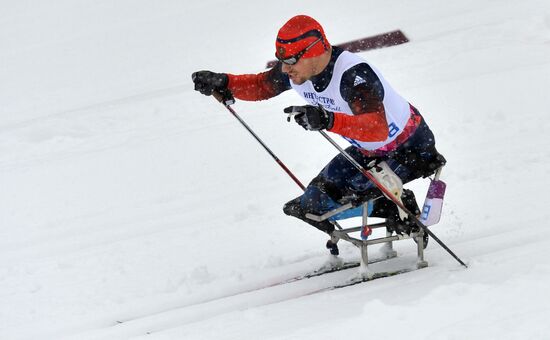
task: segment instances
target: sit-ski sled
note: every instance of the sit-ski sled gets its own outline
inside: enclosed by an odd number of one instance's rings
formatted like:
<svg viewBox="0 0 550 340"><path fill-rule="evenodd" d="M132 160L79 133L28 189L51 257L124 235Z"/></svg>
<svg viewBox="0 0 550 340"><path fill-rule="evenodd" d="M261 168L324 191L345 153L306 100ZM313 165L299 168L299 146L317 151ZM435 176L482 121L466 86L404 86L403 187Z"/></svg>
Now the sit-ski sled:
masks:
<svg viewBox="0 0 550 340"><path fill-rule="evenodd" d="M331 247L336 247L336 243L341 239L352 243L361 250L360 282L378 277L395 275L399 272L376 273L369 270L368 263L368 246L373 244L386 243L387 253L388 258L398 256L393 249L392 242L411 238L417 241L418 251L417 268L424 268L429 264L424 259L424 250L427 234L463 266L467 268L466 264L434 234L426 227L435 224L439 221L445 188L445 183L438 179L444 162L440 164L432 181L420 216L415 216L406 208L401 199L403 187L400 179L387 166L388 171L379 173L380 166L374 165L367 170L358 163L322 130L317 131L328 141L349 161L362 173L368 178L382 191L384 195L396 204L401 218L409 218L419 227L418 231L405 235L399 235L387 234L384 238L365 240L358 239L348 235L358 229L356 228L333 230L330 241ZM270 149L236 112L231 106L235 102L233 97L229 91L215 91L213 95L239 122L302 190L307 189L290 170ZM380 228L386 225L367 225L368 202L363 207L363 222L360 230L364 233L366 228ZM339 213L332 211L319 216L306 213L306 217L316 221L324 221ZM335 210L343 211L348 209L357 208L352 205L345 205ZM396 178L397 182L392 183ZM333 222L337 227L337 222Z"/></svg>
<svg viewBox="0 0 550 340"><path fill-rule="evenodd" d="M306 218L319 222L328 220L335 221L341 213L348 212L346 218L359 215L362 219L360 227L341 228L336 222L337 229L330 234L331 238L327 242L327 247L333 256L337 256L339 252L337 245L339 240L347 241L359 248L361 256L358 276L343 286L383 277L391 276L417 269L425 268L429 265L424 256L424 250L427 245L428 235L424 228L418 226L408 233L400 233L387 228L386 222L369 224L369 206L372 206L373 200L369 200L359 205L348 203L322 215L306 214ZM381 272L372 271L369 265L368 247L377 244L385 244L380 250L382 259L391 259L397 257L397 253L393 248L393 242L410 239L415 241L417 245L417 259L415 268L403 268L396 270ZM439 179L443 165L435 171L430 184L420 215L415 217L426 227L437 224L440 219L446 184ZM403 190L403 185L400 179L389 167L384 161L371 167L368 171L376 180L393 194L395 198L401 201ZM370 238L373 229L386 228L386 237ZM398 207L400 218L404 220L410 218L407 213ZM352 236L353 233L360 233L360 238ZM380 262L380 258L375 262Z"/></svg>

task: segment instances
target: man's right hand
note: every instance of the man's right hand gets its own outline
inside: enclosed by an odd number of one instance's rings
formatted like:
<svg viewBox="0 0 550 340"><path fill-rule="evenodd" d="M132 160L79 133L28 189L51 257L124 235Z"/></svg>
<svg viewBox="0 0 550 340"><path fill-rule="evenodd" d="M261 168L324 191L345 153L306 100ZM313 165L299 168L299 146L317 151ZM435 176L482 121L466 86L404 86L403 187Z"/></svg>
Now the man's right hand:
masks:
<svg viewBox="0 0 550 340"><path fill-rule="evenodd" d="M195 90L203 94L208 96L212 95L214 91L221 93L227 92L227 87L229 80L227 74L223 73L216 73L209 71L197 71L192 74L192 79L195 85Z"/></svg>

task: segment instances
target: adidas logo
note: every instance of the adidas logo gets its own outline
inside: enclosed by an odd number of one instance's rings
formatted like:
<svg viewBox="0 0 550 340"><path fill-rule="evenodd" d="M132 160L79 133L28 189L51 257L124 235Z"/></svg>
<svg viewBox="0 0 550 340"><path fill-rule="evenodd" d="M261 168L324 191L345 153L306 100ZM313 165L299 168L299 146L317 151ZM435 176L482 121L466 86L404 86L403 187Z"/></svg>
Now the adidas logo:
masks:
<svg viewBox="0 0 550 340"><path fill-rule="evenodd" d="M355 80L354 81L354 85L352 86L356 86L363 83L366 83L366 81L362 78L360 76L356 76Z"/></svg>

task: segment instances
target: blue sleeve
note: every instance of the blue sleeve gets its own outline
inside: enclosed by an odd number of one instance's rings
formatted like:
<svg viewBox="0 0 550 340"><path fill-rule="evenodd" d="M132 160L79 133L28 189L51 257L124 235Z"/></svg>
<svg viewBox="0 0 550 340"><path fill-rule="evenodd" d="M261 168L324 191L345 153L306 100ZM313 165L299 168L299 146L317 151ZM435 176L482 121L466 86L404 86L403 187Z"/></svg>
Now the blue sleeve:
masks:
<svg viewBox="0 0 550 340"><path fill-rule="evenodd" d="M343 99L347 101L354 112L354 114L358 114L368 112L379 111L384 98L384 88L379 78L370 66L366 63L361 63L344 72L340 86L340 91Z"/></svg>

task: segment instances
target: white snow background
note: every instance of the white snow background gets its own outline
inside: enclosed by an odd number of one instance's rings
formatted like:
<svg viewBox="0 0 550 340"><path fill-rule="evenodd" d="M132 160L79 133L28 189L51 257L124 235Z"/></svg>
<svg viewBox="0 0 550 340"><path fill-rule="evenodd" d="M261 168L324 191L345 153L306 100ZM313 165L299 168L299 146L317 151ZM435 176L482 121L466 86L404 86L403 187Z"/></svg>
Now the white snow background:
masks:
<svg viewBox="0 0 550 340"><path fill-rule="evenodd" d="M550 167L549 110L550 68L550 2L546 0L382 1L243 1L47 0L41 1L2 1L0 16L0 339L532 339L550 339L550 242L548 238ZM410 43L360 54L381 70L396 90L418 107L436 135L438 148L449 160L442 177L448 185L442 221L431 229L470 266L465 270L433 240L426 249L427 269L314 295L308 293L345 281L355 270L269 288L271 284L316 269L327 260L326 236L302 222L282 214L282 205L301 191L219 103L192 90L191 72L204 69L234 73L258 73L274 55L275 33L287 19L302 12L320 20L333 44L400 29L411 39ZM291 90L269 101L234 104L234 108L305 184L337 153L320 135L286 122L282 108L304 102ZM411 240L396 243L400 264L414 263L416 247ZM355 246L340 242L342 258L352 261L360 256ZM429 180L421 180L409 186L422 203Z"/></svg>

